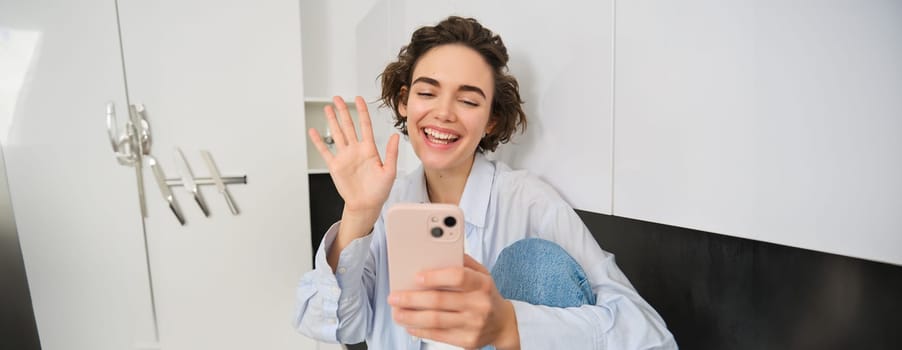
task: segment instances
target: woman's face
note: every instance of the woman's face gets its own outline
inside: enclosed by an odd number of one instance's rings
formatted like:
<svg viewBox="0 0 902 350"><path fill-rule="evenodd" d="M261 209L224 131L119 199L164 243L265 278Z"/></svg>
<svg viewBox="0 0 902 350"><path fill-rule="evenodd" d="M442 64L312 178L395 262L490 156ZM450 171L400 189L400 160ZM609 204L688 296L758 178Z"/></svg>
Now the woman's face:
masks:
<svg viewBox="0 0 902 350"><path fill-rule="evenodd" d="M414 68L406 102L399 105L401 115L406 116L409 138L415 152L422 162L425 170L450 171L464 167L469 168L478 145L488 128L494 84L492 69L476 51L463 45L450 44L432 48L424 54Z"/></svg>

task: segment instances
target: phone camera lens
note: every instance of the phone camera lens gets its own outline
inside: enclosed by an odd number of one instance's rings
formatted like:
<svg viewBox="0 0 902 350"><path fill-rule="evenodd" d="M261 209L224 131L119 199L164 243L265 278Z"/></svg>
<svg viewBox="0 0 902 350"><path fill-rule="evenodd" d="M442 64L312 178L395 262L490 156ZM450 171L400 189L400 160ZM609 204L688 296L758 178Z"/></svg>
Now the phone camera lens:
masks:
<svg viewBox="0 0 902 350"><path fill-rule="evenodd" d="M431 231L431 235L436 238L439 238L443 236L443 230L439 227L433 227Z"/></svg>
<svg viewBox="0 0 902 350"><path fill-rule="evenodd" d="M448 227L454 227L456 224L456 219L453 217L449 216L444 219L444 224Z"/></svg>

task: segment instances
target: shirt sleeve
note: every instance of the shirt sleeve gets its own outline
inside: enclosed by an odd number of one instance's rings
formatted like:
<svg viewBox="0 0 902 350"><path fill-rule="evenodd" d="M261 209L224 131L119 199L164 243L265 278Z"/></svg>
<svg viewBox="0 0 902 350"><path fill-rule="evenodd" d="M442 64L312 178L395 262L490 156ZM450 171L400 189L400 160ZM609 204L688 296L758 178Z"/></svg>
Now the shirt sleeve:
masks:
<svg viewBox="0 0 902 350"><path fill-rule="evenodd" d="M372 234L356 239L343 249L339 257L338 265L334 273L325 256L339 232L340 222L336 222L327 232L315 255L314 269L304 274L297 288L294 326L300 333L317 340L335 343L357 343L363 341L372 327L373 311L370 295L374 294L375 260L371 250ZM375 227L380 227L381 221Z"/></svg>
<svg viewBox="0 0 902 350"><path fill-rule="evenodd" d="M575 349L678 349L675 341L661 317L636 291L616 264L613 255L602 250L575 211L557 196L549 200L536 201L530 208L530 215L538 219L536 235L556 243L566 250L584 269L596 296L596 304L570 308L559 308L535 305L517 301L513 301L517 319L522 349L570 348Z"/></svg>

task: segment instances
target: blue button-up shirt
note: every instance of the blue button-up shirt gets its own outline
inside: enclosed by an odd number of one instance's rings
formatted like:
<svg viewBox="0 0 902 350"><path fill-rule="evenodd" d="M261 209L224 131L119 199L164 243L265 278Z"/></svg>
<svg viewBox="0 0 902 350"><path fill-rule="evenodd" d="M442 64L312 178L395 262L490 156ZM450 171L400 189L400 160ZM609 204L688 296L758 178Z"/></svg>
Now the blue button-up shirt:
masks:
<svg viewBox="0 0 902 350"><path fill-rule="evenodd" d="M597 299L596 304L572 308L557 308L512 301L516 315L522 349L677 349L674 339L655 310L641 298L615 263L613 255L601 249L573 209L547 184L525 171L513 171L503 163L488 161L483 154L477 154L459 205L464 212L466 252L491 270L502 249L521 239L535 237L553 241L565 249L584 269ZM381 215L370 234L352 241L341 253L334 274L326 260L326 255L338 232L339 222L330 228L316 253L314 270L305 273L298 286L294 325L299 332L316 339L329 342L356 343L364 340L373 349L420 349L424 342L411 336L393 321L387 297L390 292L384 222ZM396 180L382 213L396 202L428 202L424 173L421 167L407 176Z"/></svg>

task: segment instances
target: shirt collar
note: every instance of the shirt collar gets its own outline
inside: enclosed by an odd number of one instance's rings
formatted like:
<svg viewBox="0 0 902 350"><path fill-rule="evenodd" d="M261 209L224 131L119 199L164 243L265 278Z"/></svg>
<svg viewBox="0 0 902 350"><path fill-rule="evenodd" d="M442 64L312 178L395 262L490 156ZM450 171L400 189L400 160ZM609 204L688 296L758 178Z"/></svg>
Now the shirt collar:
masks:
<svg viewBox="0 0 902 350"><path fill-rule="evenodd" d="M495 165L490 161L481 153L476 153L475 158L462 195L459 206L463 210L465 221L480 228L484 227L494 178ZM413 202L428 203L428 192L426 188L425 173L421 164L417 169L410 173L410 191L408 200Z"/></svg>
<svg viewBox="0 0 902 350"><path fill-rule="evenodd" d="M495 165L487 159L483 153L476 153L475 159L462 196L460 202L460 206L464 212L465 221L476 226L481 228L485 226L485 221L494 180Z"/></svg>

